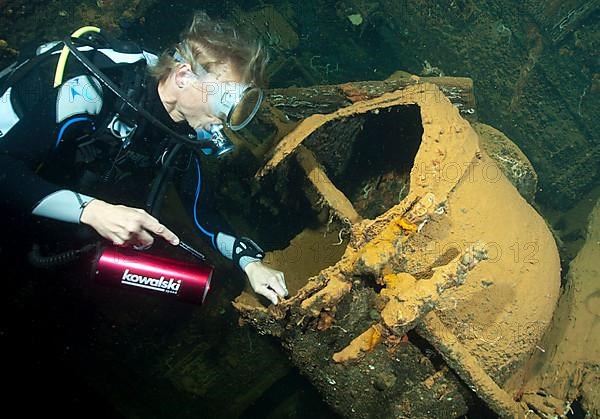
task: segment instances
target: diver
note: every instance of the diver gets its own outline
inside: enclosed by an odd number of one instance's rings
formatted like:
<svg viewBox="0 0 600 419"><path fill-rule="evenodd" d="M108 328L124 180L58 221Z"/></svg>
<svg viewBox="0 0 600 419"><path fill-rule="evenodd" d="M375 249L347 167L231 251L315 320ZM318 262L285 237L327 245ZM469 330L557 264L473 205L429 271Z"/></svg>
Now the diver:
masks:
<svg viewBox="0 0 600 419"><path fill-rule="evenodd" d="M94 27L83 28L62 41L43 45L31 57L0 71L0 190L5 222L15 219L31 226L59 223L61 231L71 232L67 225L87 225L100 236L118 246L149 248L157 235L176 247L181 240L154 216L166 183L173 181L199 232L225 257L233 261L247 276L252 289L275 304L288 294L283 273L261 263L265 252L250 239L229 234L217 228L198 202L202 187L201 159L207 156L219 156L231 150L232 144L226 137L223 126L235 131L244 128L256 114L262 100L266 59L266 52L260 44L243 39L236 28L198 12L178 43L159 56L130 43L118 41Z"/></svg>

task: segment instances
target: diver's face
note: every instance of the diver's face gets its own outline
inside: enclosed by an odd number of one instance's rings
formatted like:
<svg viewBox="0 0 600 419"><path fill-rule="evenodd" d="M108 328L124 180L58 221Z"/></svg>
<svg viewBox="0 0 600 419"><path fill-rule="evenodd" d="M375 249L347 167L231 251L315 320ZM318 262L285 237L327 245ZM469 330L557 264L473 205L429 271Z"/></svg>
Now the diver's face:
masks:
<svg viewBox="0 0 600 419"><path fill-rule="evenodd" d="M208 130L212 124L224 124L225 122L216 115L214 115L210 105L210 94L215 91L215 84L225 82L239 82L239 77L236 76L229 65L225 64L217 66L212 72L202 76L195 75L190 68L182 74L180 82L183 84L182 91L178 101L179 107L189 125L195 129L203 128Z"/></svg>

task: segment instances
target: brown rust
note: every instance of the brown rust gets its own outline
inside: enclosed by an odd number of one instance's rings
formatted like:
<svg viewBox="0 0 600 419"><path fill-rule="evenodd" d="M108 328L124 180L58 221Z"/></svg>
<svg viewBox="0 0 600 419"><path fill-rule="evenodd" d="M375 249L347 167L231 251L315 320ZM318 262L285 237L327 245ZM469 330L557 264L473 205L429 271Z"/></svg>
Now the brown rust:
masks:
<svg viewBox="0 0 600 419"><path fill-rule="evenodd" d="M375 115L407 105L418 105L423 131L411 170L408 195L380 216L352 223L349 240L343 253L335 264L305 278L305 284L277 307L277 313L237 301L241 316L261 331L279 336L303 372L346 414L357 407L327 385L340 380L361 381L365 363L372 362L385 370L376 387L401 392L401 384L385 374L396 369L394 358L408 355L418 345L410 341L400 344L406 332L417 327L461 378L500 415L523 413L521 407L510 400L511 387L501 387L534 350L549 322L558 296L560 270L557 250L546 224L518 193L482 148L477 134L436 85L416 83L403 89L356 103L328 114L315 114L304 119L278 143L270 158L258 173L259 178L292 161L288 157L294 155L305 164L305 175L322 174L328 187L316 187L324 202L338 217L352 209L352 201L345 200L344 211L336 204L340 191L302 143L326 124L368 114ZM375 393L366 392L359 397L365 408L374 402ZM416 359L415 368L428 368L428 363ZM505 255L512 250L521 252L515 259ZM324 319L334 312L335 320L324 324ZM461 405L457 399L451 410L458 412ZM536 254L521 253L532 245ZM285 260L274 266L286 271ZM440 330L448 333L448 339L435 332ZM311 372L316 364L322 375ZM490 260L484 261L486 253L491 253ZM449 386L458 385L450 377ZM421 387L424 378L414 384Z"/></svg>

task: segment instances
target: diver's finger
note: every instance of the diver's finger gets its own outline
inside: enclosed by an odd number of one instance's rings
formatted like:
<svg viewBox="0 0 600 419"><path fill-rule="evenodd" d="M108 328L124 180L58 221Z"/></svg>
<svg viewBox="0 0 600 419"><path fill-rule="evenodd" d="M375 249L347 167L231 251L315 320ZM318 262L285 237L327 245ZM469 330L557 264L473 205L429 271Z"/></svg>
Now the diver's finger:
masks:
<svg viewBox="0 0 600 419"><path fill-rule="evenodd" d="M277 294L266 286L264 286L259 289L256 292L262 295L271 301L271 303L275 305L278 303L278 299Z"/></svg>
<svg viewBox="0 0 600 419"><path fill-rule="evenodd" d="M144 218L142 225L144 228L157 235L162 237L173 245L179 245L179 238L170 230L165 226L157 221L155 218L148 215L149 218Z"/></svg>
<svg viewBox="0 0 600 419"><path fill-rule="evenodd" d="M286 283L285 282L284 274L281 272L278 273L277 278L278 282L285 292L284 297L287 297L289 294Z"/></svg>
<svg viewBox="0 0 600 419"><path fill-rule="evenodd" d="M142 231L136 234L134 246L140 250L144 250L150 248L154 242L154 239L151 234L144 230L142 230Z"/></svg>
<svg viewBox="0 0 600 419"><path fill-rule="evenodd" d="M277 295L281 297L285 297L287 293L286 292L285 286L281 286L280 280L277 275L271 278L268 282L269 282L269 286Z"/></svg>

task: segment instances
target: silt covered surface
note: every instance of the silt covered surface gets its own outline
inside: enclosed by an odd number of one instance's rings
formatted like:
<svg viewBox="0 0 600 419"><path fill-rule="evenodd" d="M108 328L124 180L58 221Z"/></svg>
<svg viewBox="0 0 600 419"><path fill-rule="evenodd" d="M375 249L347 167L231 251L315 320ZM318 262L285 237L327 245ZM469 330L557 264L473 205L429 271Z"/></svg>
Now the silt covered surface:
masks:
<svg viewBox="0 0 600 419"><path fill-rule="evenodd" d="M481 146L479 137L435 85L419 84L369 100L364 100L330 114L309 116L278 144L273 155L258 174L277 177L277 171L291 162L288 158L306 145L319 159L319 129L339 121L392 112L398 107L418 106L422 133L417 145L405 143L407 151L415 147L408 192L400 201L372 220L359 216L351 221L345 251L335 264L320 260L321 272L308 278L289 278L293 297L268 309L252 304L248 295L240 297L235 304L244 320L266 333L278 336L304 374L308 376L335 409L347 417L398 416L455 416L465 412L472 395L462 381L475 388L481 384L482 396L498 412L523 412L501 386L534 351L552 316L560 288L560 267L556 245L544 221L507 179ZM451 354L442 341L430 343L410 330L423 326L430 331L439 319L443 332L456 341L459 351ZM337 214L339 231L348 224L341 214L349 214L346 201L341 209L323 193L323 200L330 203L330 212ZM270 260L283 272L292 270L290 260L273 254ZM333 163L327 162L322 172L323 183L331 182ZM337 136L339 143L354 141L352 136ZM406 161L406 157L390 155L387 161ZM294 252L295 241L284 252ZM426 355L437 355L437 364ZM315 265L309 256L303 263ZM314 188L323 191L315 181ZM331 246L332 238L325 236Z"/></svg>

